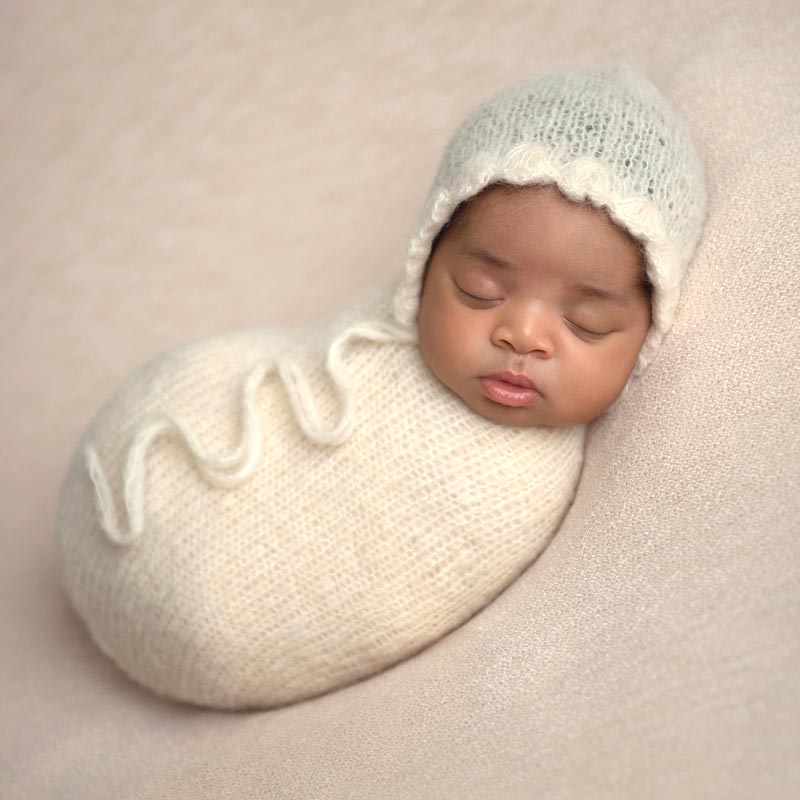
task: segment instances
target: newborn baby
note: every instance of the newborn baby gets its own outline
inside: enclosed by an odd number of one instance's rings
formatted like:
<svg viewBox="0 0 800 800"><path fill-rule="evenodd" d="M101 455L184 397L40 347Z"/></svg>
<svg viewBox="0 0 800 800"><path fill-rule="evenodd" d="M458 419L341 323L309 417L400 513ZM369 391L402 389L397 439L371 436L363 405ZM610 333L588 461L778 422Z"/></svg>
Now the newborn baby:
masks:
<svg viewBox="0 0 800 800"><path fill-rule="evenodd" d="M58 523L65 590L100 648L136 681L167 697L219 708L264 708L301 700L360 680L419 651L478 612L531 563L555 533L574 496L581 465L586 424L606 412L649 361L672 322L682 279L699 239L706 209L702 169L685 127L650 83L625 66L547 75L513 85L478 107L460 127L445 153L398 283L300 335L258 329L229 334L172 350L135 372L95 417L75 453L63 485Z"/></svg>

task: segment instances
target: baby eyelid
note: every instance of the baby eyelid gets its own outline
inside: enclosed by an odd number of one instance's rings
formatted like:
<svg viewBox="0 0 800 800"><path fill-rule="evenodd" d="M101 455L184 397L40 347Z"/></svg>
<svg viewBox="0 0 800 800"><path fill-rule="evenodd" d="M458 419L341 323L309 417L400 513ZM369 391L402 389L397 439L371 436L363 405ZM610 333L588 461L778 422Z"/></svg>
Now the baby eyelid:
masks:
<svg viewBox="0 0 800 800"><path fill-rule="evenodd" d="M592 331L580 325L569 320L565 320L571 328L577 329L581 334L588 336L592 338L600 339L608 334L603 332Z"/></svg>
<svg viewBox="0 0 800 800"><path fill-rule="evenodd" d="M465 290L457 284L455 284L457 289L461 294L474 301L479 302L488 303L499 302L500 298L488 298L479 296L471 293Z"/></svg>

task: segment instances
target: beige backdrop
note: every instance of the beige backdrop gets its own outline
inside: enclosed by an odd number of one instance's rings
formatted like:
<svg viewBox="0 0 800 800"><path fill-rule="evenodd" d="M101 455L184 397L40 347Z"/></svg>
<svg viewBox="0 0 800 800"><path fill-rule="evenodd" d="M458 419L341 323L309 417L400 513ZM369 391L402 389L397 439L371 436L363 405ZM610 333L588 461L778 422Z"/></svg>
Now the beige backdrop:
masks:
<svg viewBox="0 0 800 800"><path fill-rule="evenodd" d="M326 2L7 0L0 5L0 436L0 798L420 798L795 798L800 796L800 453L798 169L800 11L796 1L602 0ZM59 485L71 452L95 411L133 369L173 346L229 330L309 321L343 305L361 286L395 272L446 140L470 107L509 81L542 71L624 58L649 75L687 116L708 169L711 198L707 230L672 333L645 378L591 434L584 476L575 506L547 552L493 604L431 649L361 684L293 707L258 713L219 713L163 702L134 685L96 650L59 589L54 524Z"/></svg>

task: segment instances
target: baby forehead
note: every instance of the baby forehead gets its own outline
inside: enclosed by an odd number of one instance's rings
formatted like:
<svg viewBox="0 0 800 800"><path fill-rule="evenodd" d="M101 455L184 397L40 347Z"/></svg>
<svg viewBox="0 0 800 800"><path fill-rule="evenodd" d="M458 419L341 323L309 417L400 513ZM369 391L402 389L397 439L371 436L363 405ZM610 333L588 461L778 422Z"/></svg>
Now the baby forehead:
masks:
<svg viewBox="0 0 800 800"><path fill-rule="evenodd" d="M576 245L583 241L585 245L642 252L642 245L626 228L614 221L606 208L594 205L589 200L577 201L567 198L555 184L515 185L496 184L488 187L459 206L446 227L467 236L495 233L499 236L514 234L538 236L559 233L561 238L568 233L569 242Z"/></svg>
<svg viewBox="0 0 800 800"><path fill-rule="evenodd" d="M528 214L547 214L565 218L592 217L626 234L628 233L623 227L614 222L606 208L595 205L588 200L576 201L566 196L556 184L550 183L523 185L499 183L490 185L459 205L452 217L463 216L467 221L478 216L486 219L499 217L505 219L518 215L524 218Z"/></svg>

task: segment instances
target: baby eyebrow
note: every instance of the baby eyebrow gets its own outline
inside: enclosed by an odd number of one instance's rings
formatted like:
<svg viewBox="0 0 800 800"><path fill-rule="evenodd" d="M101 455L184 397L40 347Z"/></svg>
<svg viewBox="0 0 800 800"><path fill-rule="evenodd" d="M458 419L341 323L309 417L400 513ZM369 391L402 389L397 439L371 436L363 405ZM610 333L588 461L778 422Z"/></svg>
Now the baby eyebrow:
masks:
<svg viewBox="0 0 800 800"><path fill-rule="evenodd" d="M515 269L517 268L515 264L509 261L503 259L481 248L465 248L462 252L468 256L480 260L497 267Z"/></svg>
<svg viewBox="0 0 800 800"><path fill-rule="evenodd" d="M618 305L625 306L629 306L629 299L616 293L593 285L582 283L578 283L571 287L574 292L586 297L600 299L608 301Z"/></svg>

